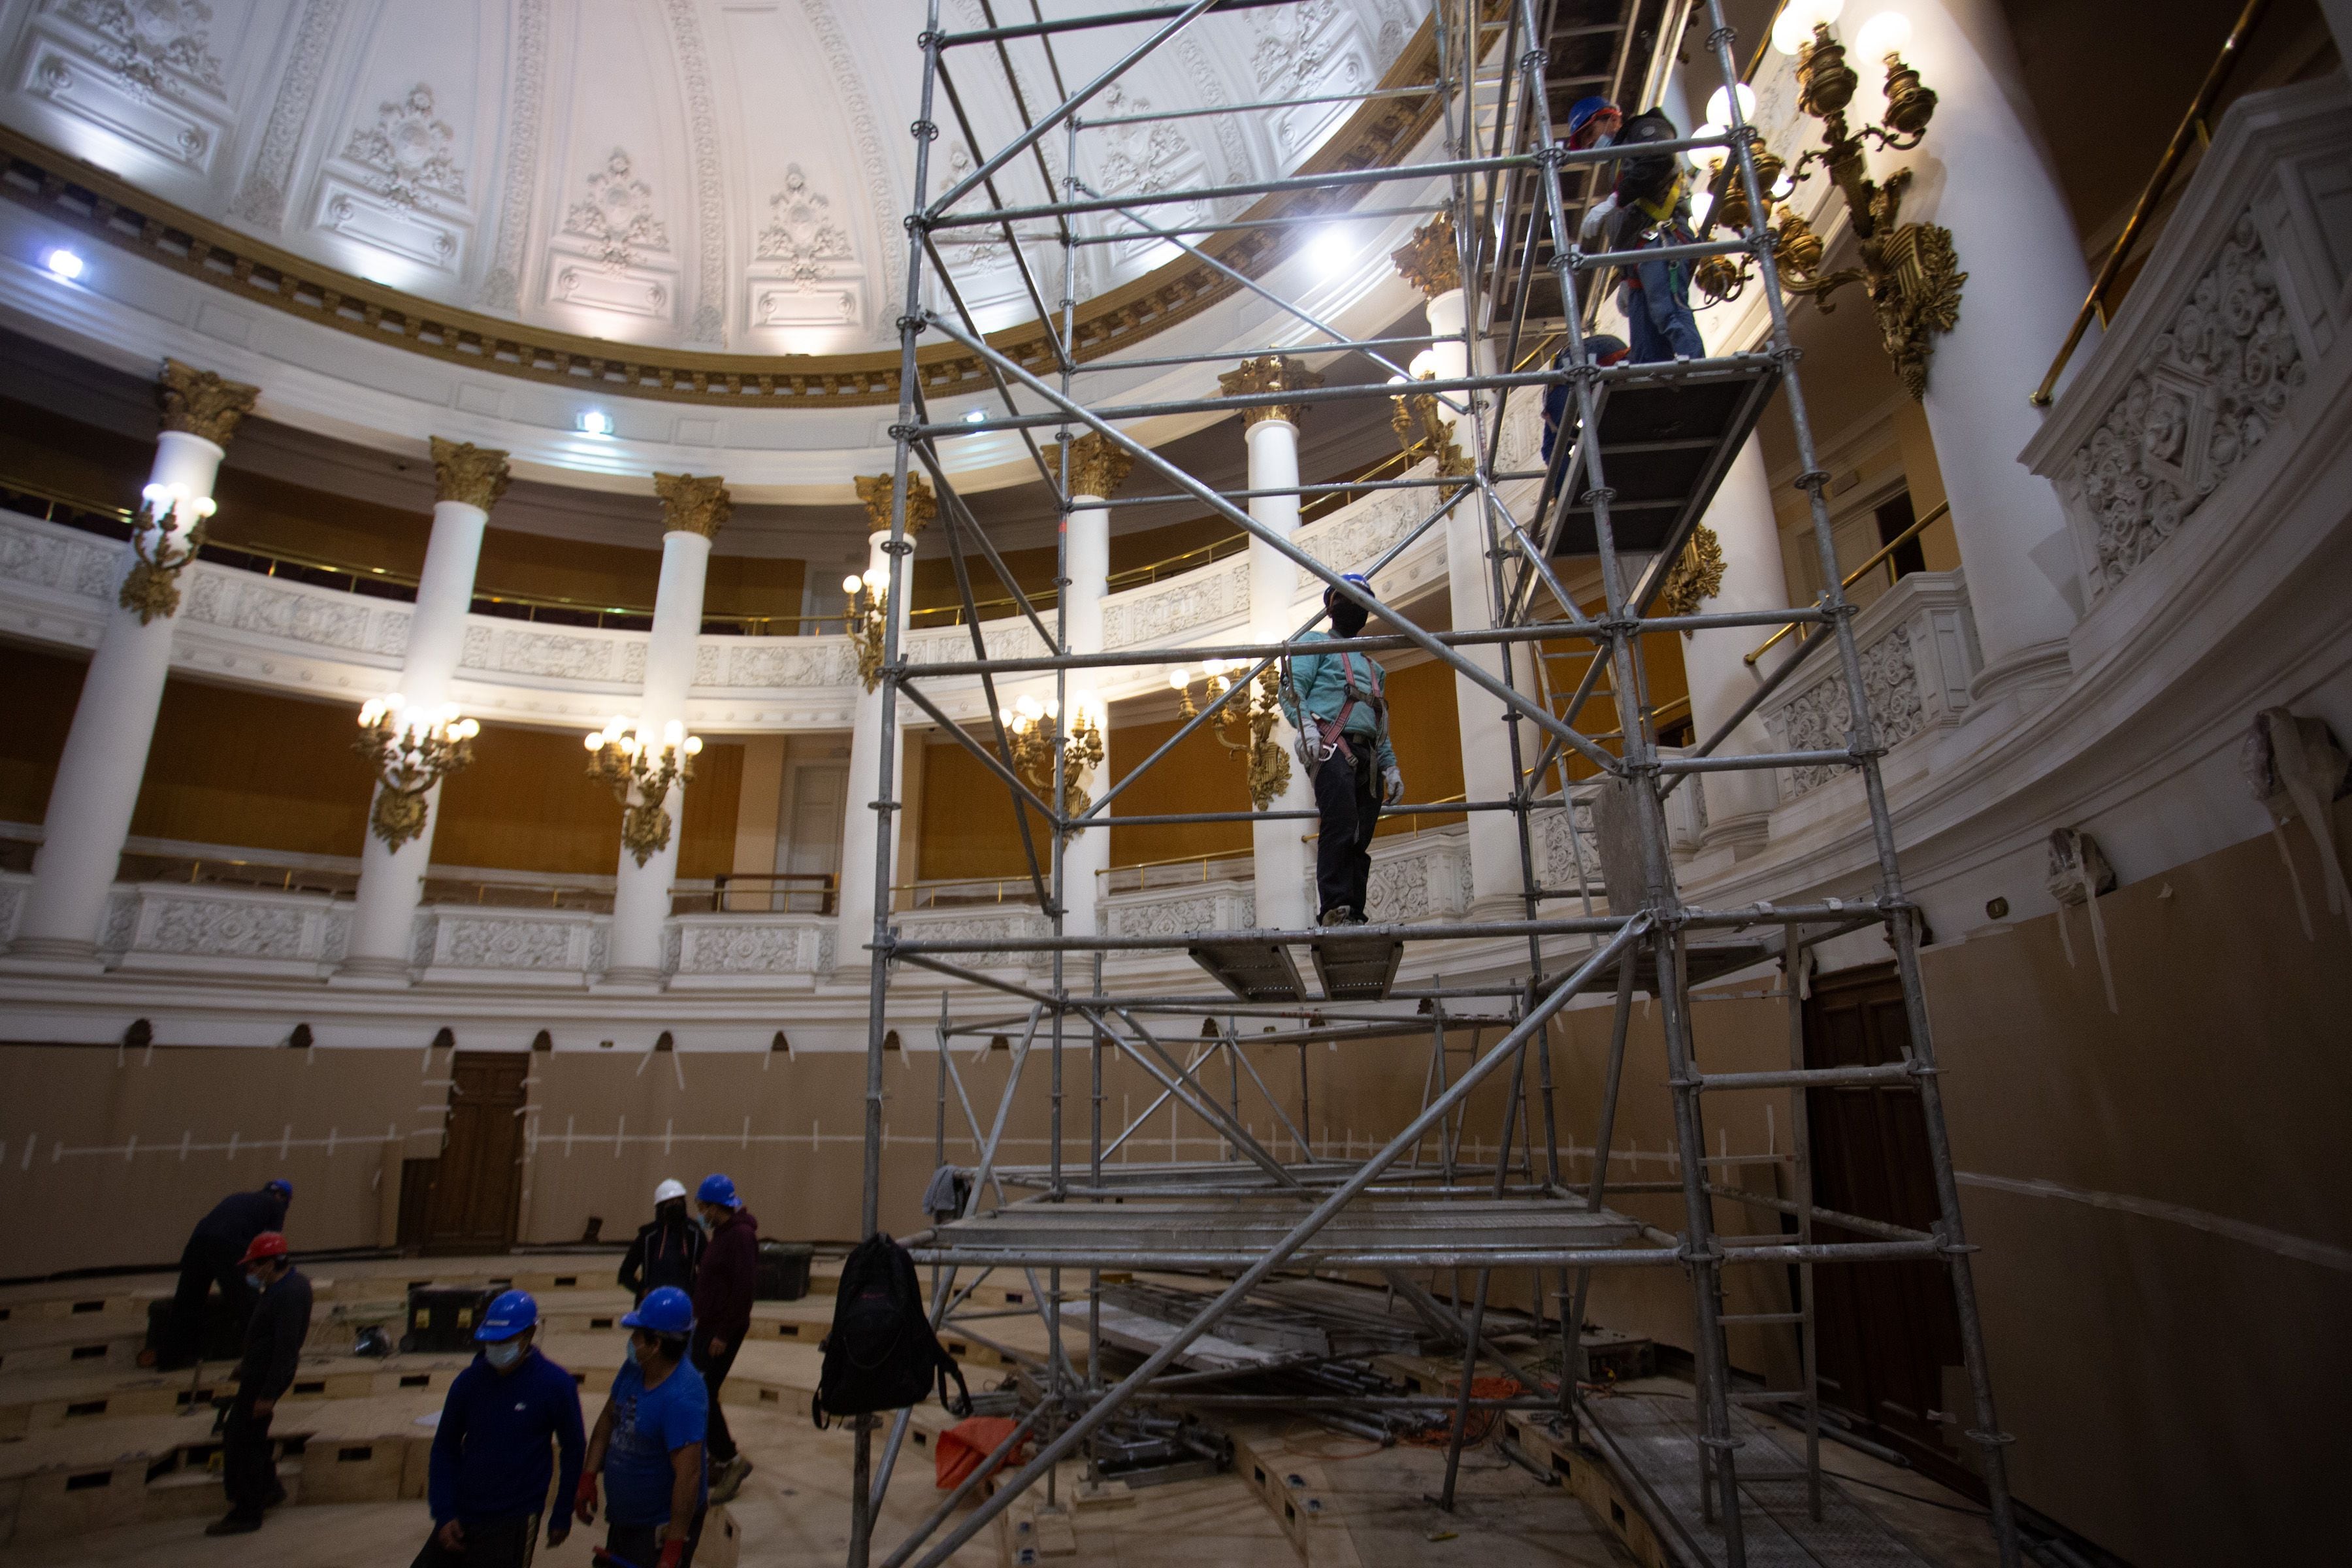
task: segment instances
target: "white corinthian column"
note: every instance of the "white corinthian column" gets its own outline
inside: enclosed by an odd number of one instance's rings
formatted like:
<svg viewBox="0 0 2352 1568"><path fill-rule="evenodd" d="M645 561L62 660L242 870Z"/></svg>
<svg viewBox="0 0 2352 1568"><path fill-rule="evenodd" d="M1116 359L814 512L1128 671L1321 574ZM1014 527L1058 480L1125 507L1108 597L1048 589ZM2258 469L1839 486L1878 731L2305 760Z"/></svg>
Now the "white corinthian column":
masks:
<svg viewBox="0 0 2352 1568"><path fill-rule="evenodd" d="M1307 818L1253 822L1255 925L1265 929L1301 930L1311 925L1316 903L1310 886L1313 852L1307 839ZM1251 640L1278 642L1297 630L1298 568L1289 558L1261 539L1253 536L1248 544ZM1246 410L1244 415L1247 458L1246 484L1250 489L1296 489L1299 482L1297 443L1299 405L1279 405ZM1271 355L1244 361L1237 370L1220 376L1220 389L1224 395L1301 390L1322 386L1322 377L1286 356ZM1249 501L1250 515L1268 531L1286 541L1296 536L1300 507L1297 494L1255 497ZM1294 758L1288 786L1268 805L1272 810L1314 810L1312 784Z"/></svg>
<svg viewBox="0 0 2352 1568"><path fill-rule="evenodd" d="M693 681L711 542L731 511L731 500L721 478L656 473L653 478L665 511L663 553L636 731L650 745L658 745L670 723L683 724ZM661 982L664 929L669 915L683 825L683 784L672 786L661 803L672 819L665 842L642 861L625 845L618 856L606 984L653 985Z"/></svg>
<svg viewBox="0 0 2352 1568"><path fill-rule="evenodd" d="M505 452L436 438L430 442L437 485L434 521L419 583L398 689L410 711L428 710L447 702L463 648L466 626L488 514L510 479ZM365 835L346 956L338 976L405 979L411 960L411 932L428 869L439 816L440 784L425 795L427 812L421 833L392 849L371 829Z"/></svg>
<svg viewBox="0 0 2352 1568"><path fill-rule="evenodd" d="M163 424L146 489L148 526L122 552L110 602L51 788L30 895L11 954L86 963L95 959L107 900L131 825L166 681L180 592L177 572L151 566L140 552L167 563L193 554L192 533L211 511L215 480L228 440L258 395L257 389L167 358L158 383Z"/></svg>
<svg viewBox="0 0 2352 1568"><path fill-rule="evenodd" d="M1127 479L1134 456L1095 432L1073 442L1069 456L1070 511L1065 525L1066 583L1063 602L1069 651L1075 654L1100 653L1104 647L1103 605L1108 572L1109 510L1102 504ZM1108 867L1111 830L1106 826L1073 835L1066 842L1063 884L1066 934L1099 934L1100 873ZM1093 716L1103 728L1104 758L1094 769L1095 795L1115 779L1107 704L1097 704ZM1095 689L1097 678L1093 672L1075 671L1066 683L1071 693Z"/></svg>

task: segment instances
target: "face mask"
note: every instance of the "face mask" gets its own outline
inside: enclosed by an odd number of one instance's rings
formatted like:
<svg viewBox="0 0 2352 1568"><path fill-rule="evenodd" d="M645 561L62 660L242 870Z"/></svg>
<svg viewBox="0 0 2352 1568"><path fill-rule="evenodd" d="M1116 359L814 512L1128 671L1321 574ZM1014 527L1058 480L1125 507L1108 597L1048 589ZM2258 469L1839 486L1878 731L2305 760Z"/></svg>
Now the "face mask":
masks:
<svg viewBox="0 0 2352 1568"><path fill-rule="evenodd" d="M248 1271L246 1276L246 1279L249 1287L257 1290L266 1289L268 1282L258 1274Z"/></svg>
<svg viewBox="0 0 2352 1568"><path fill-rule="evenodd" d="M1330 607L1329 616L1334 631L1343 637L1352 637L1360 632L1366 622L1368 612L1360 605L1351 600L1335 599Z"/></svg>
<svg viewBox="0 0 2352 1568"><path fill-rule="evenodd" d="M524 1346L518 1342L509 1341L489 1344L485 1349L485 1357L493 1367L504 1371L519 1362L524 1352Z"/></svg>

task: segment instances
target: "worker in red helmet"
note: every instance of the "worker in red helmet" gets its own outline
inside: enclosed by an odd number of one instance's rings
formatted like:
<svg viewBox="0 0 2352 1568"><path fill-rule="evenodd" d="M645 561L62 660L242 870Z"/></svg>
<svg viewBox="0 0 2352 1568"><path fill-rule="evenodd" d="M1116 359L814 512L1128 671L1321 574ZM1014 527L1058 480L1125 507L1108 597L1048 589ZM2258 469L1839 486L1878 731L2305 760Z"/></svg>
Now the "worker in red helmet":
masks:
<svg viewBox="0 0 2352 1568"><path fill-rule="evenodd" d="M292 1384L311 1317L311 1282L291 1265L284 1233L273 1230L255 1236L240 1260L247 1285L259 1295L247 1330L244 1352L236 1371L237 1390L225 1425L222 1449L224 1482L230 1507L227 1515L206 1528L206 1535L224 1536L257 1531L268 1509L284 1501L287 1494L278 1482L269 1432L277 1402Z"/></svg>

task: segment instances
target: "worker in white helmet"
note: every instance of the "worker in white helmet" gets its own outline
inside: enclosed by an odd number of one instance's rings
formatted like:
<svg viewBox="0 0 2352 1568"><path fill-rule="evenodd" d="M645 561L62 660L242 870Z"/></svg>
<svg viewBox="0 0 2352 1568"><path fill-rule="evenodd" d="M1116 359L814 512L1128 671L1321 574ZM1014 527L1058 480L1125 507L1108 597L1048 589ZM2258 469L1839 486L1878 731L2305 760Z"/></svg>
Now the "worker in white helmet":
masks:
<svg viewBox="0 0 2352 1568"><path fill-rule="evenodd" d="M691 1291L707 1242L704 1232L688 1214L687 1188L677 1179L664 1179L655 1190L656 1212L654 1219L640 1228L620 1268L617 1281L641 1304L648 1291L668 1285Z"/></svg>

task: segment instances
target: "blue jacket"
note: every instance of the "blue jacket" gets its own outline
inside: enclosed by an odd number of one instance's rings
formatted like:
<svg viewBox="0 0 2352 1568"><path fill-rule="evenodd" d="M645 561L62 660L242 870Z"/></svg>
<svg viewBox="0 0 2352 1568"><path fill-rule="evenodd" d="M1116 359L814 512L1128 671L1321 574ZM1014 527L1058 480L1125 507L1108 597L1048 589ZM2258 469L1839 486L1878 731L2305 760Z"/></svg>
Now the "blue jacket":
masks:
<svg viewBox="0 0 2352 1568"><path fill-rule="evenodd" d="M1281 710L1293 727L1306 733L1301 710L1326 724L1345 707L1351 667L1358 699L1342 731L1352 741L1360 739L1372 742L1375 768L1383 771L1397 764L1390 738L1385 704L1366 700L1366 694L1385 679L1377 662L1368 653L1353 652L1334 654L1298 654L1290 658L1287 678L1278 689ZM1315 631L1305 634L1300 642L1330 640L1328 633ZM1320 724L1313 733L1320 736Z"/></svg>
<svg viewBox="0 0 2352 1568"><path fill-rule="evenodd" d="M570 1373L533 1348L512 1373L502 1376L479 1355L451 1384L430 1451L427 1496L435 1524L539 1514L549 1507L551 1436L560 1450L562 1465L555 1507L568 1507L577 1487L586 1445L580 1400Z"/></svg>
<svg viewBox="0 0 2352 1568"><path fill-rule="evenodd" d="M276 1191L266 1188L235 1193L225 1197L195 1226L192 1238L200 1237L232 1247L241 1256L256 1236L268 1231L284 1231L286 1202Z"/></svg>

